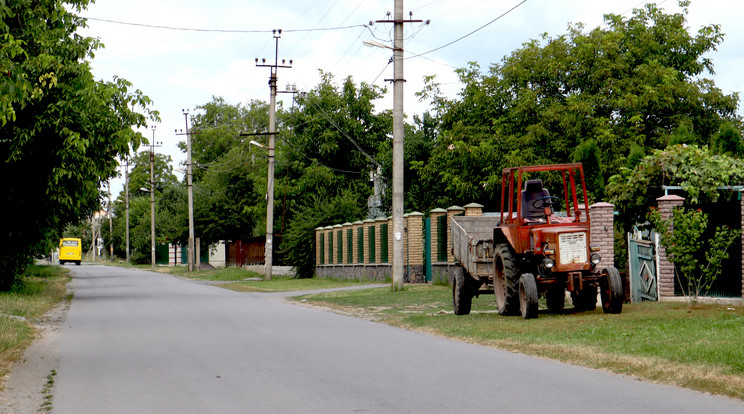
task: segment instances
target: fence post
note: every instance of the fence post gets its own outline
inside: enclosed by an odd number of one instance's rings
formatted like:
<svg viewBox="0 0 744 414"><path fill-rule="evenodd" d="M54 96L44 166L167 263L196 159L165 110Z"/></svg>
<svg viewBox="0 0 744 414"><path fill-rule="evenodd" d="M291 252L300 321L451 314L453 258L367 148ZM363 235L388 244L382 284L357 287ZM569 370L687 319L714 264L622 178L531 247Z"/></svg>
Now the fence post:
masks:
<svg viewBox="0 0 744 414"><path fill-rule="evenodd" d="M482 213L483 205L476 203L471 203L464 206L465 210L465 216L482 216Z"/></svg>
<svg viewBox="0 0 744 414"><path fill-rule="evenodd" d="M660 300L664 297L671 297L675 295L674 289L675 283L674 266L668 259L665 248L660 244L658 247L658 282L659 296ZM684 198L676 195L667 195L657 199L658 209L663 219L671 218L675 207L683 206Z"/></svg>
<svg viewBox="0 0 744 414"><path fill-rule="evenodd" d="M741 282L742 288L742 298L744 298L744 189L740 190L738 195L740 201L741 211L741 234L740 247L742 251L742 278Z"/></svg>

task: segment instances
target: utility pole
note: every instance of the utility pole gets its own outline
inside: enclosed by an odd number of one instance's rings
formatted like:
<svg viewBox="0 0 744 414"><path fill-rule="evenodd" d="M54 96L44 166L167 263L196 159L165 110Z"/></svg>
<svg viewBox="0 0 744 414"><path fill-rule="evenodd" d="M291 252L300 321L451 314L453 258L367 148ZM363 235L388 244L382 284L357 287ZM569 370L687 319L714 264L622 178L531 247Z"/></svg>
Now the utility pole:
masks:
<svg viewBox="0 0 744 414"><path fill-rule="evenodd" d="M153 134L153 139L150 145L150 162L151 166L150 171L150 183L151 205L151 264L154 269L156 266L156 251L155 228L155 193L154 170L154 162L155 158L154 148L162 146L162 142L155 142L155 130L156 128L153 124L152 128Z"/></svg>
<svg viewBox="0 0 744 414"><path fill-rule="evenodd" d="M112 262L114 261L113 256L113 229L112 222L111 197L110 178L107 183L108 187L108 206L107 213L109 220L109 227L110 249L110 261Z"/></svg>
<svg viewBox="0 0 744 414"><path fill-rule="evenodd" d="M130 260L130 248L129 241L130 243L129 226L129 191L128 162L128 157L125 161L125 208L126 212L125 216L126 228L126 263L129 264Z"/></svg>
<svg viewBox="0 0 744 414"><path fill-rule="evenodd" d="M277 74L278 68L291 68L292 60L289 61L289 65L285 65L285 59L279 66L278 57L278 43L281 36L281 29L278 30L274 29L272 34L275 39L275 62L272 64L266 64L266 59L262 59L262 64L256 57L256 67L269 67L271 71L269 82L270 90L269 125L268 162L267 199L266 233L265 250L265 280L271 280L273 271L273 215L274 193L274 172L275 150L275 139L276 127L275 112L277 88Z"/></svg>
<svg viewBox="0 0 744 414"><path fill-rule="evenodd" d="M378 23L394 23L394 78L390 81L394 83L393 134L392 208L393 230L392 290L397 291L402 290L404 279L404 254L403 235L405 231L403 212L404 208L403 202L404 174L403 164L404 156L404 134L403 105L404 91L403 48L404 38L403 23L421 22L421 20L404 20L403 9L403 0L394 0L394 20L379 20Z"/></svg>
<svg viewBox="0 0 744 414"><path fill-rule="evenodd" d="M189 131L188 120L189 111L182 108L182 112L185 118L185 133L176 131L176 135L186 135L187 145L187 173L188 206L189 226L188 251L188 271L192 273L195 269L195 262L198 270L199 257L194 260L195 252L195 241L193 195L192 168L192 160L191 135L194 133Z"/></svg>

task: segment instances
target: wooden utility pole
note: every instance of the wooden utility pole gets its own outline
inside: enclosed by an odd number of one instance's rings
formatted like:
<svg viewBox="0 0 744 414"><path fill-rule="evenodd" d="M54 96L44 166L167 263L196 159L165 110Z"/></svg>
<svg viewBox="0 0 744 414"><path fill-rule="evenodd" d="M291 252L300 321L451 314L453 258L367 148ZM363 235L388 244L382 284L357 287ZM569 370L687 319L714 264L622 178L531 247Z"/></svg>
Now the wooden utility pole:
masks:
<svg viewBox="0 0 744 414"><path fill-rule="evenodd" d="M275 112L277 88L277 74L278 68L291 68L292 60L289 61L289 65L285 65L285 59L280 66L278 59L278 43L281 36L281 29L272 31L276 42L275 51L275 60L273 64L266 64L265 58L260 65L258 57L256 60L256 67L269 67L271 71L269 82L270 90L269 123L268 162L267 195L266 239L265 244L265 280L271 280L273 272L273 225L274 189L275 138L276 128Z"/></svg>

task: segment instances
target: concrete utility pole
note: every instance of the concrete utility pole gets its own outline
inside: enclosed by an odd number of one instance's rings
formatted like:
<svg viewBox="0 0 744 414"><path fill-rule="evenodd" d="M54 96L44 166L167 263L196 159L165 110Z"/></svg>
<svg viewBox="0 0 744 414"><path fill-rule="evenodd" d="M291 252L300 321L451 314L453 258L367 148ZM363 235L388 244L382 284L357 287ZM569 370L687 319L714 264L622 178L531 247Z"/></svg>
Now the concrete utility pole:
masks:
<svg viewBox="0 0 744 414"><path fill-rule="evenodd" d="M392 291L402 290L404 281L404 252L403 237L405 230L403 214L404 210L403 200L404 178L404 130L403 109L404 89L403 50L404 38L403 23L421 22L421 20L404 20L403 9L403 0L394 0L394 19L376 21L380 23L394 23L394 56L393 60L394 66L394 77L392 81L394 85L393 132L392 208L393 230Z"/></svg>
<svg viewBox="0 0 744 414"><path fill-rule="evenodd" d="M128 168L129 164L127 158L125 165L125 208L126 212L125 216L126 234L126 263L129 264L130 260L130 249L129 220L129 185Z"/></svg>
<svg viewBox="0 0 744 414"><path fill-rule="evenodd" d="M189 227L188 250L188 271L192 273L195 269L195 263L198 270L199 258L197 257L194 261L195 251L195 241L193 197L192 165L191 135L194 133L189 131L188 120L189 110L182 109L185 119L185 124L186 128L185 133L180 133L176 128L176 135L186 135L187 149L187 173L188 205Z"/></svg>
<svg viewBox="0 0 744 414"><path fill-rule="evenodd" d="M188 253L188 262L189 272L193 272L195 269L195 264L197 267L199 258L195 258L195 239L194 220L193 193L192 170L192 159L191 136L189 131L188 120L189 111L182 109L185 118L185 122L187 142L187 178L188 200L189 228Z"/></svg>
<svg viewBox="0 0 744 414"><path fill-rule="evenodd" d="M111 193L110 184L111 182L109 178L107 185L108 185L108 205L107 214L109 219L109 223L110 253L110 261L112 262L114 261L113 256L113 236L112 238L113 232L112 218L111 199Z"/></svg>
<svg viewBox="0 0 744 414"><path fill-rule="evenodd" d="M151 166L150 171L150 183L151 205L151 264L154 269L156 266L156 251L155 228L155 192L154 169L154 162L155 158L154 148L162 146L162 142L155 142L155 131L156 127L152 125L153 139L150 145L150 162Z"/></svg>
<svg viewBox="0 0 744 414"><path fill-rule="evenodd" d="M271 68L271 72L269 82L270 90L269 123L268 164L267 195L266 237L265 246L265 280L271 280L273 271L273 221L274 185L275 134L276 130L275 112L277 88L277 74L278 68L291 68L292 60L289 61L289 65L285 65L285 59L279 66L278 57L278 43L281 36L281 29L272 31L275 39L275 62L272 64L266 64L265 58L260 65L258 57L256 60L256 67L267 67Z"/></svg>

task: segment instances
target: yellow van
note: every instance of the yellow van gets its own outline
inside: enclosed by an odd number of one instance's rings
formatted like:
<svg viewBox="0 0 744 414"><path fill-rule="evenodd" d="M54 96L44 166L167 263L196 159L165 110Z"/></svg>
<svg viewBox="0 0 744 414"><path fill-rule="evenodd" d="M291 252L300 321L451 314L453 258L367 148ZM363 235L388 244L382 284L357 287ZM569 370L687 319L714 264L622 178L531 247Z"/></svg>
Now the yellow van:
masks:
<svg viewBox="0 0 744 414"><path fill-rule="evenodd" d="M82 246L81 239L77 238L61 238L59 246L59 261L60 265L64 265L67 262L73 262L77 265L81 265L82 253Z"/></svg>

